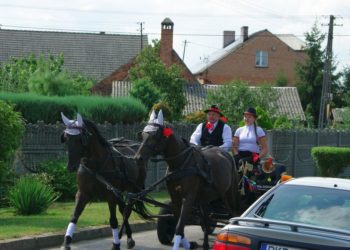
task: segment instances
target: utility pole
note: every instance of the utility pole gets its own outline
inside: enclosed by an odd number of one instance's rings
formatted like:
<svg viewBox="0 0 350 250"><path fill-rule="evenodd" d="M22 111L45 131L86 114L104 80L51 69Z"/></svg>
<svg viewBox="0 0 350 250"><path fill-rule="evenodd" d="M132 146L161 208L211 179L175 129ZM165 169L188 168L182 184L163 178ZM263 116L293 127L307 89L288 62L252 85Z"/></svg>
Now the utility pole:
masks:
<svg viewBox="0 0 350 250"><path fill-rule="evenodd" d="M144 22L138 22L137 24L141 25L140 26L140 30L139 28L140 34L140 50L144 49L143 48L143 28L144 30L143 26Z"/></svg>
<svg viewBox="0 0 350 250"><path fill-rule="evenodd" d="M318 123L318 129L322 129L324 128L328 121L328 117L325 118L326 110L328 102L329 104L331 79L332 57L332 49L333 33L333 29L335 17L332 15L330 15L329 28L326 53L326 58L324 68L323 77L322 90L320 102L319 118Z"/></svg>
<svg viewBox="0 0 350 250"><path fill-rule="evenodd" d="M184 42L183 58L182 59L184 62L185 54L186 46L188 42L187 41L186 39Z"/></svg>

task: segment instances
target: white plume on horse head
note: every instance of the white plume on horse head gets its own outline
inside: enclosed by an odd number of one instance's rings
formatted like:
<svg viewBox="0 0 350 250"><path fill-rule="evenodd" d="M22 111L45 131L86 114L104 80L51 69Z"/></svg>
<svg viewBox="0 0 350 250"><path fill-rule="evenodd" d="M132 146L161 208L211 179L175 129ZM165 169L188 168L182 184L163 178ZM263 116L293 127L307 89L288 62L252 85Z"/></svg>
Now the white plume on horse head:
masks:
<svg viewBox="0 0 350 250"><path fill-rule="evenodd" d="M163 113L161 109L158 113L158 116L155 111L156 110L152 110L149 121L147 122L150 124L146 126L143 131L146 132L151 132L156 131L160 128L151 124L156 124L163 125L164 123Z"/></svg>
<svg viewBox="0 0 350 250"><path fill-rule="evenodd" d="M83 120L82 116L78 113L77 114L77 126L82 127L83 125Z"/></svg>
<svg viewBox="0 0 350 250"><path fill-rule="evenodd" d="M81 131L80 129L83 125L83 121L82 117L78 112L77 117L77 119L75 120L71 120L64 115L62 111L61 113L61 116L62 120L66 127L67 128L63 131L66 133L70 135L77 135L81 133ZM75 127L77 128L74 128Z"/></svg>
<svg viewBox="0 0 350 250"><path fill-rule="evenodd" d="M63 112L61 112L61 116L63 123L67 126L71 125L73 121L72 121L63 114Z"/></svg>
<svg viewBox="0 0 350 250"><path fill-rule="evenodd" d="M163 125L164 123L164 119L162 110L160 109L159 113L158 111L157 122L158 124Z"/></svg>
<svg viewBox="0 0 350 250"><path fill-rule="evenodd" d="M156 117L156 115L155 110L152 110L152 112L150 116L149 122L152 123L155 121Z"/></svg>

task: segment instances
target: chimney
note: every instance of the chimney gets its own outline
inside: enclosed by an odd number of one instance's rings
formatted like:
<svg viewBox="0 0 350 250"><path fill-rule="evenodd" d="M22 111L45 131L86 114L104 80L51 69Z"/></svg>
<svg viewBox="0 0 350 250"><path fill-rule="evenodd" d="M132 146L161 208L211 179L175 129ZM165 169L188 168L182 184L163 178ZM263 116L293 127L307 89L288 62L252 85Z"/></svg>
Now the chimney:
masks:
<svg viewBox="0 0 350 250"><path fill-rule="evenodd" d="M248 26L242 26L241 29L241 36L243 40L243 42L247 40L248 38Z"/></svg>
<svg viewBox="0 0 350 250"><path fill-rule="evenodd" d="M227 47L230 44L234 42L235 42L235 31L223 31L223 48Z"/></svg>
<svg viewBox="0 0 350 250"><path fill-rule="evenodd" d="M165 18L161 24L161 32L160 51L160 58L163 62L165 65L169 66L172 64L172 60L173 40L173 28L174 24L171 20L170 18Z"/></svg>

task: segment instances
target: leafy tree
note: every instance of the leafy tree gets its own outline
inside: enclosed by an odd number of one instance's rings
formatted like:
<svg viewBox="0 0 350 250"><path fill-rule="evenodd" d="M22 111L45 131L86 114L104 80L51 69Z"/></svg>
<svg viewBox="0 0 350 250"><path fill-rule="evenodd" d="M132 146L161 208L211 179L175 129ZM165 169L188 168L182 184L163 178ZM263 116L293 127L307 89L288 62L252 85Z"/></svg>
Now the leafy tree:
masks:
<svg viewBox="0 0 350 250"><path fill-rule="evenodd" d="M338 88L339 92L337 93L339 96L339 103L336 103L336 107L350 107L350 66L346 66L341 73L342 77L342 80L339 89Z"/></svg>
<svg viewBox="0 0 350 250"><path fill-rule="evenodd" d="M283 87L287 86L288 82L288 79L284 71L283 70L279 70L277 74L275 82L276 82L276 86L279 87Z"/></svg>
<svg viewBox="0 0 350 250"><path fill-rule="evenodd" d="M240 81L233 81L233 82L219 87L217 90L209 92L208 95L208 100L207 98L209 104L220 104L220 108L228 119L228 123L234 124L238 124L242 119L242 113L249 107L259 107L267 113L269 117L274 117L277 113L277 103L278 94L271 86L265 85L261 87L257 88L250 88L247 83Z"/></svg>
<svg viewBox="0 0 350 250"><path fill-rule="evenodd" d="M326 53L322 47L322 44L325 39L325 34L323 34L319 28L316 22L311 29L311 31L305 34L306 45L305 49L306 55L306 60L302 63L297 63L296 67L297 81L297 87L303 108L307 114L313 116L313 124L317 125L319 114L321 94L322 93L323 75ZM339 74L334 74L336 64L334 62L331 68L331 84L330 88L333 93L337 92L338 84Z"/></svg>
<svg viewBox="0 0 350 250"><path fill-rule="evenodd" d="M71 74L63 69L64 59L63 53L56 57L50 54L47 57L42 54L37 59L35 55L31 55L21 58L11 58L9 62L3 65L0 69L0 90L11 92L32 92L44 95L89 95L93 82L92 80L88 79L80 74Z"/></svg>
<svg viewBox="0 0 350 250"><path fill-rule="evenodd" d="M298 63L296 67L297 78L297 86L303 108L307 112L313 116L314 120L314 124L316 124L318 120L320 103L320 99L322 90L323 73L324 63L324 53L322 49L322 43L325 39L325 35L321 33L316 23L315 23L310 32L305 33L306 39L306 46L305 51L307 56L304 63Z"/></svg>
<svg viewBox="0 0 350 250"><path fill-rule="evenodd" d="M151 80L146 77L144 78L138 79L134 81L133 82L132 88L130 91L130 95L135 98L139 99L148 109L151 109L154 103L156 103L160 100L161 96L161 93Z"/></svg>
<svg viewBox="0 0 350 250"><path fill-rule="evenodd" d="M184 81L181 77L181 71L179 66L174 64L168 67L160 60L159 53L160 43L157 41L153 41L153 46L150 46L142 50L140 54L137 56L135 66L130 69L130 78L133 83L138 80L143 79L143 81L148 81L148 87L154 89L150 86L153 84L160 94L160 101L167 103L171 109L175 119L179 119L181 117L182 111L186 103L185 97L183 93L183 85ZM136 85L131 91L134 96L139 96L144 95L139 87ZM149 106L149 103L145 103L146 106ZM143 97L141 100L146 98Z"/></svg>

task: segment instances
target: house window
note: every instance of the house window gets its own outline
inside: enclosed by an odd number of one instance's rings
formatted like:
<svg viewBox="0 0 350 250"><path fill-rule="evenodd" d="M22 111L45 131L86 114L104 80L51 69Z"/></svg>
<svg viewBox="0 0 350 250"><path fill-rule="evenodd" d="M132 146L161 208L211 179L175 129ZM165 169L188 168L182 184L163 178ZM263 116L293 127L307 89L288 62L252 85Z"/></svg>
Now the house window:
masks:
<svg viewBox="0 0 350 250"><path fill-rule="evenodd" d="M256 54L256 67L268 67L268 52L266 51L257 51Z"/></svg>

